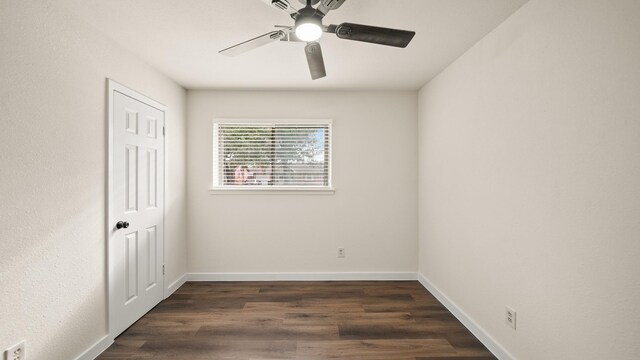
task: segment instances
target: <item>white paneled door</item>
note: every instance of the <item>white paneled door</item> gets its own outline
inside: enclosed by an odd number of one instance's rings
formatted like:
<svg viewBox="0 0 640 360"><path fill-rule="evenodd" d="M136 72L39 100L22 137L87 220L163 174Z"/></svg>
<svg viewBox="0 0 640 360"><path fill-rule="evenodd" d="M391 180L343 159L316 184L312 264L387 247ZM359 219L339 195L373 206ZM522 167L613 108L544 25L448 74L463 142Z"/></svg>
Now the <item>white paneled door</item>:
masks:
<svg viewBox="0 0 640 360"><path fill-rule="evenodd" d="M126 329L163 299L164 217L164 138L163 134L165 109L150 100L110 82L110 116L111 152L109 214L109 308L110 334L115 337Z"/></svg>

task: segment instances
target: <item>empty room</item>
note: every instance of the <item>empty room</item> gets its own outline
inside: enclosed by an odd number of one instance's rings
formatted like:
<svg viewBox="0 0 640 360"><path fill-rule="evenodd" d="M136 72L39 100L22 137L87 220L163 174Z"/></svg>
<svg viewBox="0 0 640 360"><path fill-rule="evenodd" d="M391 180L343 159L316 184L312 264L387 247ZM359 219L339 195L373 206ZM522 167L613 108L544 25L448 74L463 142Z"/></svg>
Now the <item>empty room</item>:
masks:
<svg viewBox="0 0 640 360"><path fill-rule="evenodd" d="M357 360L640 360L640 0L0 0L0 360L232 359Z"/></svg>

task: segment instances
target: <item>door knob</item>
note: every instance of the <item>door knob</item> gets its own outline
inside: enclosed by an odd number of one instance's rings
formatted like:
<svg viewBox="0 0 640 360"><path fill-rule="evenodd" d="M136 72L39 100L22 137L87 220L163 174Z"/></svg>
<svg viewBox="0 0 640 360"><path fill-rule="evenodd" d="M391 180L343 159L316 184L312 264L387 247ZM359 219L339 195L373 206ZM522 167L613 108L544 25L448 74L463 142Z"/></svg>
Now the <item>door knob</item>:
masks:
<svg viewBox="0 0 640 360"><path fill-rule="evenodd" d="M117 229L128 228L130 224L128 222L124 221L119 221L118 223L117 221L116 227Z"/></svg>

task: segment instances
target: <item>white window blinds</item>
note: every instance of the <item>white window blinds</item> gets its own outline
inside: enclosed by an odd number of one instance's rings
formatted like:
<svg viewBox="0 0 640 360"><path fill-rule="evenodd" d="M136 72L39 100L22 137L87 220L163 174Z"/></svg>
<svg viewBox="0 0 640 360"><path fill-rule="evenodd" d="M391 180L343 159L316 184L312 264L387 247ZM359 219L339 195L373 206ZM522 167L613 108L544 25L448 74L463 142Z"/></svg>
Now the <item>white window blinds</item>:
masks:
<svg viewBox="0 0 640 360"><path fill-rule="evenodd" d="M272 189L285 188L327 188L331 186L330 151L331 123L311 123L307 124L275 123L214 123L214 187L251 189L268 188Z"/></svg>

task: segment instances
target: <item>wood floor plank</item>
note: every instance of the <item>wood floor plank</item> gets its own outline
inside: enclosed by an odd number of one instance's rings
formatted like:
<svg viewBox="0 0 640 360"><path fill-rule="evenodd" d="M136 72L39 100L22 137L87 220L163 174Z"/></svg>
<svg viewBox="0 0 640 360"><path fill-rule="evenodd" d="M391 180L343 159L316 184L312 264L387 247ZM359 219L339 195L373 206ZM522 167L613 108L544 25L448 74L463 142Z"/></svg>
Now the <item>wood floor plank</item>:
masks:
<svg viewBox="0 0 640 360"><path fill-rule="evenodd" d="M97 358L103 360L150 360L178 359L201 360L226 359L259 360L289 359L300 360L339 359L354 360L486 360L495 358L451 313L416 281L292 282L188 282L119 336L111 347Z"/></svg>
<svg viewBox="0 0 640 360"><path fill-rule="evenodd" d="M414 358L416 357L429 354L440 355L456 355L455 349L445 340L441 339L406 339L398 340L378 339L380 340L342 341L324 341L320 342L314 341L304 341L298 342L297 354L300 359L366 359L368 360L377 359Z"/></svg>
<svg viewBox="0 0 640 360"><path fill-rule="evenodd" d="M279 325L265 324L250 326L235 324L231 325L227 324L218 324L214 325L202 326L196 335L198 338L227 339L260 340L339 340L338 326L316 325Z"/></svg>
<svg viewBox="0 0 640 360"><path fill-rule="evenodd" d="M181 359L246 359L253 358L276 359L296 359L296 342L284 340L270 340L266 341L254 340L226 340L204 339L199 338L197 341L189 340L170 340L166 341L158 340L146 342L142 347L142 350L149 351L162 358Z"/></svg>
<svg viewBox="0 0 640 360"><path fill-rule="evenodd" d="M457 327L453 326L431 325L427 327L417 326L416 324L412 325L403 324L399 325L391 325L375 326L357 324L359 325L344 324L339 326L339 330L340 338L346 340L384 339L425 339L444 338L444 334L448 332L455 331Z"/></svg>
<svg viewBox="0 0 640 360"><path fill-rule="evenodd" d="M311 324L336 325L348 323L351 324L368 324L372 326L387 324L396 324L414 320L413 316L408 312L387 312L375 313L358 312L354 313L292 313L286 314L283 325L307 325Z"/></svg>
<svg viewBox="0 0 640 360"><path fill-rule="evenodd" d="M140 339L144 340L157 338L170 339L179 339L192 337L196 334L200 327L201 326L186 325L180 326L144 327L145 328L137 327L131 327L120 335L132 340Z"/></svg>
<svg viewBox="0 0 640 360"><path fill-rule="evenodd" d="M416 302L410 294L391 294L387 295L380 294L376 295L370 295L354 296L339 298L310 298L303 296L301 302L308 305L319 304L337 306L347 306L357 304L357 305L376 304L386 304L390 306L394 305L399 306L409 306L416 305Z"/></svg>
<svg viewBox="0 0 640 360"><path fill-rule="evenodd" d="M269 313L307 313L330 312L348 313L359 312L364 312L362 305L356 304L341 306L336 306L330 303L324 304L306 304L302 302L247 302L244 307L243 312L251 312L260 314Z"/></svg>

